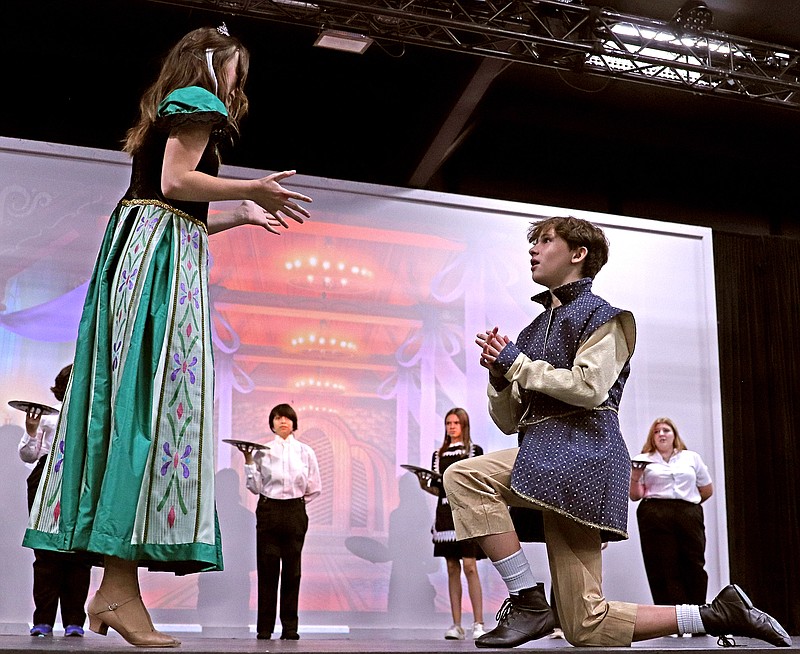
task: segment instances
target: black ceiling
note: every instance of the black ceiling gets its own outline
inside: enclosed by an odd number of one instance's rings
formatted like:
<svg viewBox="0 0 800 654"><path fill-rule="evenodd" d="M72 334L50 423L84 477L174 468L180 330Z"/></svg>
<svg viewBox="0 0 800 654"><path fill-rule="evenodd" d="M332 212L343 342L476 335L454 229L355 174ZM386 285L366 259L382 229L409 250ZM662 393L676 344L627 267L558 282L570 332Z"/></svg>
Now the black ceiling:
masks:
<svg viewBox="0 0 800 654"><path fill-rule="evenodd" d="M797 229L794 189L797 185L800 111L741 100L699 96L680 91L545 69L519 63L496 65L498 72L479 101L455 120L460 138L451 133L449 155L431 157L431 148L457 110L459 99L485 60L475 56L426 48L376 44L362 56L311 47L317 33L310 29L143 0L21 0L7 6L2 48L6 92L0 107L0 135L115 149L135 117L139 94L152 81L165 50L187 30L224 20L252 51L251 74L247 90L252 104L240 144L225 156L227 163L264 169L295 168L304 174L398 186L420 185L435 190L627 214L741 230L793 234ZM716 30L800 49L800 15L795 0L709 0ZM623 13L666 20L679 8L679 0L609 0L601 5Z"/></svg>

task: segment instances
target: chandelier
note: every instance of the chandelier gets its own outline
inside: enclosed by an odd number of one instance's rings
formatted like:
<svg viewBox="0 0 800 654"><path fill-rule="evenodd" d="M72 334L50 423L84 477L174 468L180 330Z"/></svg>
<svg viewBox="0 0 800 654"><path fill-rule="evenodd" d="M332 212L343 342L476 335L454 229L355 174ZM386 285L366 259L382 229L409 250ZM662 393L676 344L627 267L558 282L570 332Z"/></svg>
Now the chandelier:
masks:
<svg viewBox="0 0 800 654"><path fill-rule="evenodd" d="M346 391L345 387L342 383L326 379L315 377L306 377L298 380L293 384L297 390L304 391L339 393Z"/></svg>
<svg viewBox="0 0 800 654"><path fill-rule="evenodd" d="M363 265L350 262L312 255L299 257L286 261L284 265L288 274L287 280L291 285L301 288L325 292L331 292L352 294L366 292L374 277L373 271Z"/></svg>
<svg viewBox="0 0 800 654"><path fill-rule="evenodd" d="M313 404L303 405L297 408L298 414L311 413L309 412L336 415L338 415L339 411L337 408Z"/></svg>
<svg viewBox="0 0 800 654"><path fill-rule="evenodd" d="M358 351L358 347L354 341L329 335L319 332L312 331L307 333L302 334L292 337L291 342L291 349L295 352L313 353L320 356L331 355L353 355Z"/></svg>

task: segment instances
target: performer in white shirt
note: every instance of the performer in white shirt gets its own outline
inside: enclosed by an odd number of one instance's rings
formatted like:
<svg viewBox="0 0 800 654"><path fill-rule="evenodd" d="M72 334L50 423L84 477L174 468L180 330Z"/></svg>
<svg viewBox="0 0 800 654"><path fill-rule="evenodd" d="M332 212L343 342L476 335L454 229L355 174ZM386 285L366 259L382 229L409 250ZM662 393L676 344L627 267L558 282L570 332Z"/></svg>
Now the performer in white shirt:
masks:
<svg viewBox="0 0 800 654"><path fill-rule="evenodd" d="M58 552L34 548L33 579L33 592L34 606L32 636L39 637L51 636L59 604L66 636L79 637L84 635L83 626L86 618L85 605L90 584L91 564L85 554ZM56 420L50 416L43 416L41 408L30 408L26 416L26 431L18 446L19 457L32 470L27 480L28 509L31 510L39 484L55 434ZM58 402L63 401L72 368L69 364L59 372L51 389ZM58 451L55 467L60 467L64 452Z"/></svg>
<svg viewBox="0 0 800 654"><path fill-rule="evenodd" d="M275 624L279 577L281 581L280 603L281 640L298 640L298 607L301 572L301 554L308 525L308 517L304 506L322 492L318 461L313 449L295 438L298 423L297 414L289 404L279 404L272 409L269 416L270 429L277 435L267 444L268 449L255 451L240 447L245 459L246 488L260 497L256 511L257 523L256 545L257 551L258 597L257 639L270 639Z"/></svg>
<svg viewBox="0 0 800 654"><path fill-rule="evenodd" d="M654 603L667 605L684 604L706 604L708 577L704 568L706 539L702 503L712 496L713 487L708 468L698 453L688 450L679 434L676 425L670 418L662 417L655 420L651 426L641 454L634 456L630 487L630 499L634 501L642 500L637 512L637 518L644 563Z"/></svg>

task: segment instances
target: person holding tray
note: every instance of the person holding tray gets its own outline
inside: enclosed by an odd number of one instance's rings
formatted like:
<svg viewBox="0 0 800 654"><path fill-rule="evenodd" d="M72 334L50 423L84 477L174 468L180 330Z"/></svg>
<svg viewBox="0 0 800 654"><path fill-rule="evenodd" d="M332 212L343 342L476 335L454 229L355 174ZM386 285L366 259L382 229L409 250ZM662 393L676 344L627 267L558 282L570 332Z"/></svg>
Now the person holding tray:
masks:
<svg viewBox="0 0 800 654"><path fill-rule="evenodd" d="M633 458L629 495L631 500L641 502L637 510L637 519L644 562L653 601L657 604L705 604L709 577L704 569L706 538L702 503L712 496L713 487L708 468L698 453L689 450L680 436L676 425L670 418L660 417L652 423L641 453Z"/></svg>
<svg viewBox="0 0 800 654"><path fill-rule="evenodd" d="M301 556L308 525L308 518L305 505L320 495L322 488L318 462L313 448L294 437L298 424L297 414L289 404L277 404L269 414L270 428L275 435L274 439L263 446L239 441L232 442L243 453L245 461L246 486L249 491L259 496L256 512L256 538L258 593L257 639L270 639L275 625L279 578L280 582L280 618L282 629L281 640L298 640L298 609L301 574Z"/></svg>
<svg viewBox="0 0 800 654"><path fill-rule="evenodd" d="M33 578L33 594L34 606L32 636L45 637L52 635L57 611L60 602L62 623L67 637L82 637L84 632L83 626L86 618L85 607L90 584L91 566L88 560L81 554L55 552L47 550L34 549ZM48 407L29 403L24 407L20 404L19 408L26 408L26 431L19 444L19 457L32 468L27 483L28 508L30 512L52 443L56 424L55 416L47 411ZM59 372L50 390L58 401L62 403L72 368L71 363Z"/></svg>
<svg viewBox="0 0 800 654"><path fill-rule="evenodd" d="M484 633L483 622L482 590L476 561L487 557L474 541L457 541L455 531L452 512L440 477L430 486L438 489L438 498L433 529L434 557L444 557L447 567L449 597L453 624L445 633L445 640L464 640L466 635L461 623L462 585L461 578L462 564L473 612L472 639L478 638ZM445 434L441 447L433 453L431 469L442 476L449 466L458 461L483 454L483 448L471 441L469 417L464 408L453 408L445 415Z"/></svg>

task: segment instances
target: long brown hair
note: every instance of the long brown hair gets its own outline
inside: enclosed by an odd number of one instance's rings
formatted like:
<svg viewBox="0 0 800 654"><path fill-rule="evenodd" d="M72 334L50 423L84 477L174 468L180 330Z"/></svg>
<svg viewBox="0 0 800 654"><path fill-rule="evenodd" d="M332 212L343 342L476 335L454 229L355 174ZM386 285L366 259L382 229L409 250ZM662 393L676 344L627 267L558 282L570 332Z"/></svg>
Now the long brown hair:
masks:
<svg viewBox="0 0 800 654"><path fill-rule="evenodd" d="M471 442L469 417L466 411L462 408L457 407L448 411L444 418L445 424L449 416L454 415L459 419L462 431L462 439L466 454L469 454L472 444ZM438 452L440 459L451 444L451 440L445 427L445 433L443 443Z"/></svg>
<svg viewBox="0 0 800 654"><path fill-rule="evenodd" d="M649 429L648 436L642 449L642 453L652 453L657 450L654 435L655 430L658 424L666 424L674 431L674 442L673 446L676 451L682 451L688 449L679 434L678 429L674 422L669 417L658 417L651 425Z"/></svg>
<svg viewBox="0 0 800 654"><path fill-rule="evenodd" d="M140 101L140 115L137 123L127 132L123 150L131 154L136 153L143 143L147 132L155 122L159 105L169 93L177 89L190 86L200 86L218 95L228 110L229 127L238 135L240 119L247 113L248 101L243 90L249 67L249 53L237 38L225 35L215 28L199 28L185 35L167 54L157 79L144 94ZM231 89L224 73L225 66L237 52L239 56L236 83ZM211 49L214 72L219 82L216 86L209 70L205 52Z"/></svg>

